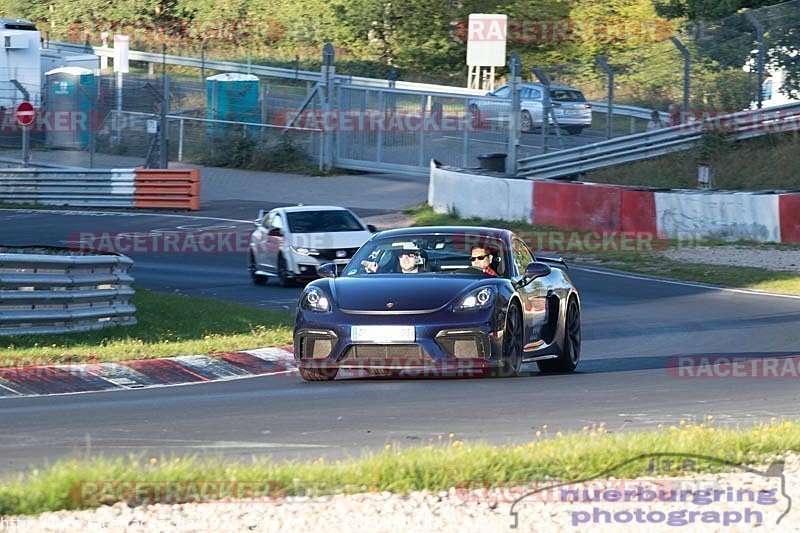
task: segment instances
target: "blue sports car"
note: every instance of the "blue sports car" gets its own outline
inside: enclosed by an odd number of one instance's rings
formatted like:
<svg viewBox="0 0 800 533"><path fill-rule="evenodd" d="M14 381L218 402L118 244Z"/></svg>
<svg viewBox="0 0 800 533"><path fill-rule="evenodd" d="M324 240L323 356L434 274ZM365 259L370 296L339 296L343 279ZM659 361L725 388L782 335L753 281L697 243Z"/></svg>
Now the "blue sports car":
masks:
<svg viewBox="0 0 800 533"><path fill-rule="evenodd" d="M308 284L300 297L294 332L294 354L302 377L309 381L333 380L341 369L365 369L381 375L448 375L455 374L518 376L524 363L536 362L540 372L571 372L580 360L581 340L580 298L562 259L537 257L515 233L501 229L470 227L418 227L378 232L357 251L338 277L334 263L319 266L321 278Z"/></svg>

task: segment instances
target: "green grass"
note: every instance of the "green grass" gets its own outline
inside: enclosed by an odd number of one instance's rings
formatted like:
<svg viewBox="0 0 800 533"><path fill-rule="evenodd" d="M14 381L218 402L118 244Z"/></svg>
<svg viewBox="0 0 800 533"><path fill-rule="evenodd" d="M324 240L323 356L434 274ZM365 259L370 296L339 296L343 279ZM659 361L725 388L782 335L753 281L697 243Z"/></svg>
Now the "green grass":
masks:
<svg viewBox="0 0 800 533"><path fill-rule="evenodd" d="M800 164L800 135L795 134L778 134L730 144L723 143L715 147L709 159L715 170L715 188L725 190L800 189L800 173L796 171ZM590 172L585 176L584 181L627 185L673 188L697 188L697 166L700 156L697 150L672 153L662 157Z"/></svg>
<svg viewBox="0 0 800 533"><path fill-rule="evenodd" d="M81 508L128 499L119 491L102 492L106 497L84 482L115 481L137 482L140 488L148 485L163 487L166 482L238 481L243 484L266 483L270 495L315 495L345 492L388 491L400 493L416 490L445 490L450 488L487 487L543 481L547 479L578 480L595 476L609 468L639 455L658 452L700 454L739 464L762 465L787 452L800 450L800 423L774 421L745 429L717 428L707 419L651 431L608 434L603 427L586 428L581 432L551 435L545 428L531 435L532 442L514 446L499 447L478 443L467 443L443 435L431 445L400 449L388 447L380 453L367 453L356 459L328 462L321 458L312 462L273 462L265 458L235 463L213 459L200 459L195 456L66 459L8 480L0 488L0 515L31 514L52 510ZM650 460L639 460L613 472L615 477L654 474L646 469ZM694 470L702 472L726 470L719 462L699 462Z"/></svg>
<svg viewBox="0 0 800 533"><path fill-rule="evenodd" d="M115 361L145 358L211 353L291 344L293 318L291 314L201 298L158 293L138 288L132 302L137 306L138 324L133 326L119 326L99 331L83 333L0 337L0 366L78 362Z"/></svg>
<svg viewBox="0 0 800 533"><path fill-rule="evenodd" d="M600 266L638 273L736 288L800 295L800 275L790 272L780 272L759 268L701 264L674 261L644 248L640 251L584 251L572 249L556 250L563 258L575 263ZM505 228L520 231L548 232L556 230L560 234L574 232L580 237L589 232L585 230L535 226L527 223L496 220L463 219L454 214L437 214L428 205L407 210L406 213L412 215L416 226L437 225L476 225ZM698 241L697 246L719 246L746 245L766 249L800 249L797 245L789 245L721 242L716 240ZM678 246L678 242L667 240L653 241L652 250L658 250ZM529 243L534 250L538 249L535 243Z"/></svg>

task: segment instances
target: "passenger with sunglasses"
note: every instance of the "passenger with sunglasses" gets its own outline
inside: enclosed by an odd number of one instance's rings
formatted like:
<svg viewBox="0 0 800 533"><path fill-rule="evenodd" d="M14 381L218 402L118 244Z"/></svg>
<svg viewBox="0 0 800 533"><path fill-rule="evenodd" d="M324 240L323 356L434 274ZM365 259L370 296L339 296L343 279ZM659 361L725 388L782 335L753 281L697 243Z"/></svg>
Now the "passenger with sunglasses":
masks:
<svg viewBox="0 0 800 533"><path fill-rule="evenodd" d="M479 269L484 273L492 277L497 277L497 273L491 266L494 257L486 248L476 246L471 248L470 261L471 268Z"/></svg>

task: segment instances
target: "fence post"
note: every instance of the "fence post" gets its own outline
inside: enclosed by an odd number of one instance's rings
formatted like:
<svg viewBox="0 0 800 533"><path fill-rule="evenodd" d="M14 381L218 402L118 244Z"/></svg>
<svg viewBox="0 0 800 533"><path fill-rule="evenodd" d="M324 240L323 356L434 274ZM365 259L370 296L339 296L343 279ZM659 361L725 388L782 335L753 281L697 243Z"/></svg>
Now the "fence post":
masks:
<svg viewBox="0 0 800 533"><path fill-rule="evenodd" d="M691 56L688 50L682 42L676 36L671 36L670 39L683 56L684 64L683 95L683 99L682 106L685 120L689 110L690 85L691 67Z"/></svg>
<svg viewBox="0 0 800 533"><path fill-rule="evenodd" d="M322 81L324 90L322 94L323 114L323 121L322 125L323 131L322 156L322 170L325 171L332 169L334 165L334 155L333 151L334 139L334 133L326 126L330 126L333 117L330 116L333 111L334 105L334 91L335 69L334 65L335 53L332 44L326 43L323 49Z"/></svg>
<svg viewBox="0 0 800 533"><path fill-rule="evenodd" d="M757 108L761 109L763 105L763 90L764 74L765 52L765 44L764 25L749 11L745 11L745 16L751 24L755 27L757 36L758 44L756 83L756 96Z"/></svg>
<svg viewBox="0 0 800 533"><path fill-rule="evenodd" d="M506 173L513 176L517 171L517 149L519 142L520 135L521 89L521 79L520 75L521 67L521 61L518 53L513 52L509 60L510 74L509 81L509 85L511 89L512 101L507 142Z"/></svg>
<svg viewBox="0 0 800 533"><path fill-rule="evenodd" d="M183 157L183 153L184 131L184 120L182 117L179 121L179 130L178 153L178 161L182 163Z"/></svg>
<svg viewBox="0 0 800 533"><path fill-rule="evenodd" d="M200 55L201 53L200 79L201 78L201 83L205 83L205 48L206 44L205 42L201 42Z"/></svg>
<svg viewBox="0 0 800 533"><path fill-rule="evenodd" d="M542 123L541 127L542 135L542 153L548 153L548 140L549 120L551 111L550 92L550 81L546 74L541 69L533 67L532 70L535 75L539 80L543 87L542 109Z"/></svg>
<svg viewBox="0 0 800 533"><path fill-rule="evenodd" d="M376 158L377 162L382 162L382 154L383 132L386 116L386 110L384 92L378 89L378 102L379 124L377 130L376 153Z"/></svg>
<svg viewBox="0 0 800 533"><path fill-rule="evenodd" d="M613 135L613 112L614 90L614 72L611 66L607 62L607 58L603 56L598 55L596 59L598 63L607 75L608 82L607 89L607 106L606 129L606 140L610 139Z"/></svg>
<svg viewBox="0 0 800 533"><path fill-rule="evenodd" d="M425 166L424 150L425 142L426 118L427 97L424 95L420 97L420 127L418 135L418 144L419 166Z"/></svg>
<svg viewBox="0 0 800 533"><path fill-rule="evenodd" d="M167 118L169 111L169 78L164 76L162 84L163 86L163 93L161 105L161 111L159 146L159 163L161 169L168 169L168 118Z"/></svg>

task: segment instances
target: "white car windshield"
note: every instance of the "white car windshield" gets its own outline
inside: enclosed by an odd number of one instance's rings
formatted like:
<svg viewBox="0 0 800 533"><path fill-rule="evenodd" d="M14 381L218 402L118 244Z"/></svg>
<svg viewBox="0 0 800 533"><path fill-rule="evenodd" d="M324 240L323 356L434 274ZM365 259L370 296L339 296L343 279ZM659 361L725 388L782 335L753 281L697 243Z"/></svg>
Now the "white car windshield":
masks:
<svg viewBox="0 0 800 533"><path fill-rule="evenodd" d="M334 232L367 231L362 225L349 211L341 210L322 210L318 211L306 211L288 212L287 217L289 228L292 233L321 233Z"/></svg>

